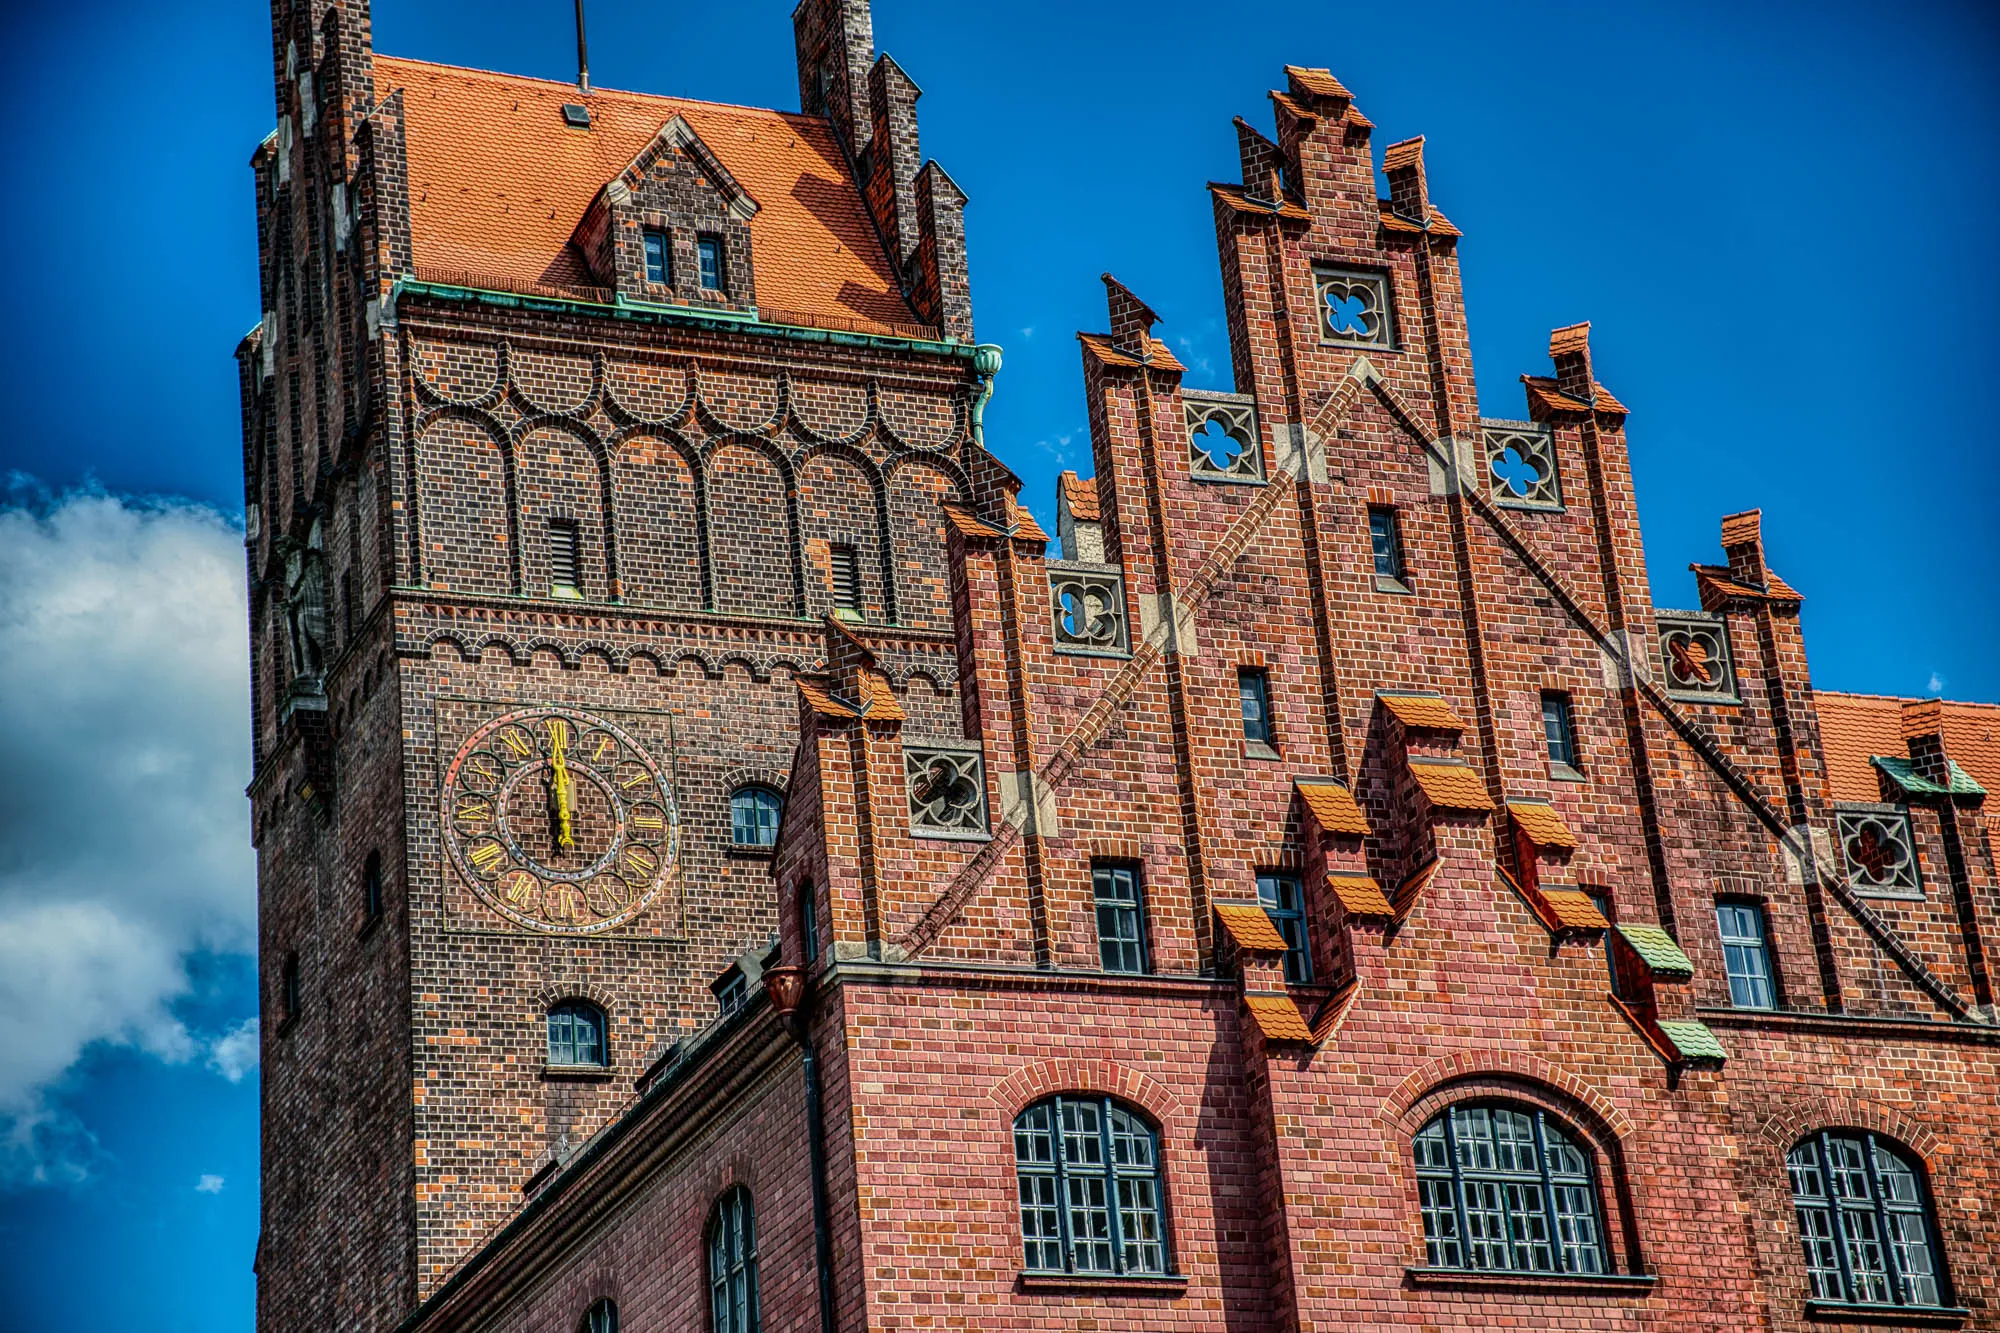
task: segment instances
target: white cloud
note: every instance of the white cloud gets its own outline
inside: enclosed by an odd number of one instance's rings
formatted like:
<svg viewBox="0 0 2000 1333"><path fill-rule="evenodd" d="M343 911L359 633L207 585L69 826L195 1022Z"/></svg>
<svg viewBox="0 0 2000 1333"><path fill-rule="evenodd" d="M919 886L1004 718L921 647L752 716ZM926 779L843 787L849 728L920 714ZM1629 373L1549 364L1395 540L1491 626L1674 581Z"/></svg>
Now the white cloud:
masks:
<svg viewBox="0 0 2000 1333"><path fill-rule="evenodd" d="M209 1049L208 1067L232 1083L240 1082L247 1074L258 1067L260 1055L260 1032L258 1018L253 1017L245 1020L235 1028L215 1039Z"/></svg>
<svg viewBox="0 0 2000 1333"><path fill-rule="evenodd" d="M195 1187L196 1192L211 1194L219 1194L224 1189L225 1181L223 1176L212 1174L202 1174Z"/></svg>
<svg viewBox="0 0 2000 1333"><path fill-rule="evenodd" d="M1926 686L1926 694L1934 696L1941 695L1949 682L1940 672L1932 671Z"/></svg>
<svg viewBox="0 0 2000 1333"><path fill-rule="evenodd" d="M44 1094L93 1042L127 1044L169 1061L189 1061L212 1043L187 1031L170 1006L190 988L185 958L197 949L242 952L254 947L255 900L244 786L248 779L247 636L241 534L210 509L178 501L139 501L88 491L0 506L0 1142L11 1176L62 1174L41 1155L88 1132L49 1111ZM226 1078L248 1072L239 1029L214 1042L211 1060Z"/></svg>

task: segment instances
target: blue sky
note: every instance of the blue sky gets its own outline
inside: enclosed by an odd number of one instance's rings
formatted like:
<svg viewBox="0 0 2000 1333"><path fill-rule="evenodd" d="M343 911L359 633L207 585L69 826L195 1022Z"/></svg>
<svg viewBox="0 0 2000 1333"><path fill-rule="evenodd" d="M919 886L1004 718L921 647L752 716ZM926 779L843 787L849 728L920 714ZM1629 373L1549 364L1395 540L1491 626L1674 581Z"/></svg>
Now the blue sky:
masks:
<svg viewBox="0 0 2000 1333"><path fill-rule="evenodd" d="M1483 412L1523 416L1518 375L1544 371L1549 328L1592 319L1599 376L1633 409L1629 432L1657 602L1691 605L1688 561L1715 559L1718 516L1761 504L1773 565L1802 592L1816 682L1823 687L2000 700L1999 470L1983 402L1996 352L2000 17L1985 5L1432 3L1421 9L1324 3L950 6L877 0L876 37L922 85L923 144L966 189L978 332L1007 350L988 435L1046 516L1054 472L1089 463L1074 331L1104 325L1100 271L1111 270L1157 308L1195 386L1227 386L1228 360L1206 180L1234 178L1233 114L1265 127L1284 61L1331 66L1388 141L1424 133L1434 200L1458 226ZM63 748L62 781L0 791L0 957L36 963L0 995L0 1330L248 1329L256 1226L256 1079L239 1032L254 1010L240 657L240 446L231 347L257 318L248 153L272 125L267 11L246 2L74 0L0 15L0 162L14 206L0 211L12 296L0 381L11 416L1 447L0 590L0 711L35 725L0 732L0 770L46 776L52 765L23 735ZM786 0L694 5L591 0L592 71L597 84L791 108L796 99ZM556 77L574 73L567 0L376 0L377 45L386 52ZM110 798L161 812L120 831L89 819ZM135 744L154 767L119 786Z"/></svg>

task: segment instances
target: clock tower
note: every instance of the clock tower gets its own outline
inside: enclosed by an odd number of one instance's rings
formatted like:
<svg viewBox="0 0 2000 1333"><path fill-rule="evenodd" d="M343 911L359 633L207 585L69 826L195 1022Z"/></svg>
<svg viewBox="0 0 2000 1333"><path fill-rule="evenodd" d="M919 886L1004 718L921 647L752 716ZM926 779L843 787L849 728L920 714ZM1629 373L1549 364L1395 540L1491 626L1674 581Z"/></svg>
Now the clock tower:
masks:
<svg viewBox="0 0 2000 1333"><path fill-rule="evenodd" d="M831 636L868 645L926 737L964 744L942 507L1017 486L978 439L998 352L973 344L958 187L917 152L914 84L874 49L865 3L807 0L794 19L809 116L605 90L375 56L366 0L275 0L272 55L278 129L253 154L264 316L238 350L243 399L264 1004L264 1222L258 1257L261 1327L393 1328L633 1095L634 1082L756 976L780 928L773 856L799 730L797 677L824 665Z"/></svg>

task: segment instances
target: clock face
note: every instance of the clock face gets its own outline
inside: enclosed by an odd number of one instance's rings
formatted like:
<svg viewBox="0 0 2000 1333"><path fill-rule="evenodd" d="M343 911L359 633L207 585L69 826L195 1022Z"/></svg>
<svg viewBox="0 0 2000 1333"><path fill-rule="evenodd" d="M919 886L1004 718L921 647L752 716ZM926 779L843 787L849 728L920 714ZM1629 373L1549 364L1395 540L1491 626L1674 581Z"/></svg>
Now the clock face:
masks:
<svg viewBox="0 0 2000 1333"><path fill-rule="evenodd" d="M451 857L476 892L492 908L519 925L556 933L596 933L636 918L656 894L677 856L678 819L672 798L653 759L637 741L609 721L571 709L531 708L496 717L475 731L453 758L445 775L441 819Z"/></svg>

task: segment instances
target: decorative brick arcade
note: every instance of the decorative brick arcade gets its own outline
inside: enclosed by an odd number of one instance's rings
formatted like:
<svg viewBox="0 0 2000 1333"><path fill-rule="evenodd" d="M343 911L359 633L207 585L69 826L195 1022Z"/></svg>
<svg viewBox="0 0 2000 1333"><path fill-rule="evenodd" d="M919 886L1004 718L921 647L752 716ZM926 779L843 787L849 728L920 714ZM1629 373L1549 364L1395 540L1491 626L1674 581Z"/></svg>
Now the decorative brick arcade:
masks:
<svg viewBox="0 0 2000 1333"><path fill-rule="evenodd" d="M265 1021L260 1327L270 1330L809 1330L2000 1327L2000 1033L1993 1000L2000 898L1989 791L2000 783L2000 708L1813 691L1794 590L1767 566L1756 512L1723 518L1719 562L1695 565L1699 610L1651 604L1620 400L1594 376L1589 325L1560 328L1507 420L1483 415L1474 388L1454 226L1432 201L1420 137L1375 150L1373 126L1327 70L1286 67L1271 138L1240 119L1241 184L1211 184L1235 383L1188 387L1144 300L1107 275L1107 329L1079 336L1096 475L1063 477L1044 528L982 426L1001 354L974 340L962 191L919 147L916 85L874 42L867 0L803 0L796 13L801 114L609 91L374 56L366 0L274 0L278 130L254 154L264 317L241 348Z"/></svg>

